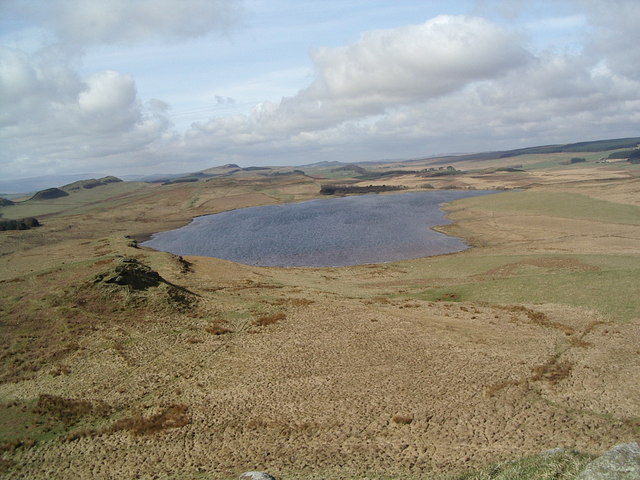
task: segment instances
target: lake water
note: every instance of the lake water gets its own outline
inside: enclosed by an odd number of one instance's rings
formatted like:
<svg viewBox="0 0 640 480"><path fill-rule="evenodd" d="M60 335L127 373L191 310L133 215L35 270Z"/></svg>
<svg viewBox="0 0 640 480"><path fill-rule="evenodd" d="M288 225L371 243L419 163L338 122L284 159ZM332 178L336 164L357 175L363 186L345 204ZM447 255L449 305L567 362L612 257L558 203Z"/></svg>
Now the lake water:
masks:
<svg viewBox="0 0 640 480"><path fill-rule="evenodd" d="M469 248L461 239L444 235L430 228L449 223L439 205L457 199L494 193L494 191L435 190L431 191L388 195L376 194L316 200L289 204L245 208L196 218L188 225L175 230L154 234L151 239L141 245L180 255L211 256L250 265L269 266L341 266L396 261L455 252Z"/></svg>

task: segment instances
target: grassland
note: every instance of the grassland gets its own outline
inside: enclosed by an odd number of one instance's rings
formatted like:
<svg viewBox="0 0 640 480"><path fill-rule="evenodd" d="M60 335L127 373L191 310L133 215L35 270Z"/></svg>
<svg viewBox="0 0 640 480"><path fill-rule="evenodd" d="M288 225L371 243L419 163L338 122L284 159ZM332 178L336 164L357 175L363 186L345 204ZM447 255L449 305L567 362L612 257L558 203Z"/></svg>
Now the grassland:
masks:
<svg viewBox="0 0 640 480"><path fill-rule="evenodd" d="M640 439L640 328L638 284L640 277L640 167L621 164L560 165L571 152L482 160L471 174L430 180L436 188L510 188L512 192L460 200L446 207L454 223L441 229L464 238L475 248L455 254L386 264L336 268L259 268L203 257L182 258L138 247L133 239L184 224L194 216L237 208L317 198L324 178L299 175L269 177L253 172L170 185L113 184L48 202L2 207L4 218L31 216L42 218L43 226L28 231L0 232L0 478L121 478L230 479L247 470L267 470L283 479L572 479L591 457L618 443ZM415 174L383 179L415 190L426 181ZM536 166L521 172L480 171L485 167L513 165L514 161ZM540 453L559 446L567 449L553 455ZM133 268L135 281L123 273ZM580 153L590 159L601 153Z"/></svg>

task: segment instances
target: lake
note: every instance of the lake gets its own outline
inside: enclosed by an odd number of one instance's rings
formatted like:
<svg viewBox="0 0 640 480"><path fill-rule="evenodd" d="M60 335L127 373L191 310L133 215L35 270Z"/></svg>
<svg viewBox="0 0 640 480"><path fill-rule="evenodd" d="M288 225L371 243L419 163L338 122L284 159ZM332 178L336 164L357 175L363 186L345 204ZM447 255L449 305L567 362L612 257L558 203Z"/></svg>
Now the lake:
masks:
<svg viewBox="0 0 640 480"><path fill-rule="evenodd" d="M429 191L387 195L376 194L315 200L298 203L245 208L195 218L191 223L179 229L154 234L143 246L180 255L211 256L250 265L265 266L343 266L396 261L456 252L469 248L462 240L434 231L431 227L449 223L440 207L444 203L467 197L497 193L494 191L433 190Z"/></svg>

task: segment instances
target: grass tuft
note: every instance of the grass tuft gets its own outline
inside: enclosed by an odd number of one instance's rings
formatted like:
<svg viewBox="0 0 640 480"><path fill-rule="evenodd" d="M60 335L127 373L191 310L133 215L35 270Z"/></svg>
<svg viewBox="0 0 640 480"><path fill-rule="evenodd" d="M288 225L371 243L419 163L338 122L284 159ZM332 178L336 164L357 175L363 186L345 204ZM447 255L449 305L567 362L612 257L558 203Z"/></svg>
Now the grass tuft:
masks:
<svg viewBox="0 0 640 480"><path fill-rule="evenodd" d="M116 421L112 426L107 429L108 432L115 432L124 430L128 430L136 435L154 434L170 428L178 428L190 424L191 420L187 406L183 404L176 404L168 407L159 413L147 418L139 414Z"/></svg>
<svg viewBox="0 0 640 480"><path fill-rule="evenodd" d="M590 455L570 450L561 449L558 453L551 453L522 458L522 459L495 464L478 471L470 472L449 477L449 480L574 480L579 473L594 457Z"/></svg>
<svg viewBox="0 0 640 480"><path fill-rule="evenodd" d="M254 324L257 326L266 326L274 324L286 318L286 315L281 312L274 314L270 315L262 316L254 320Z"/></svg>

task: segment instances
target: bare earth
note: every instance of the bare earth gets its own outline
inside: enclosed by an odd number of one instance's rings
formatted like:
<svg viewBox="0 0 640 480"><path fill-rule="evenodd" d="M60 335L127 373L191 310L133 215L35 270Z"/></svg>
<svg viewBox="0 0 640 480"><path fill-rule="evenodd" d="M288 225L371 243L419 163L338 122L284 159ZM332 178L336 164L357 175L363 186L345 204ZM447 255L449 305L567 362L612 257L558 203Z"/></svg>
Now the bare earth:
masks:
<svg viewBox="0 0 640 480"><path fill-rule="evenodd" d="M184 224L193 216L253 205L314 198L322 181L300 176L267 179L254 177L162 186L144 186L107 195L81 212L71 208L42 218L42 228L0 234L0 316L2 368L0 372L0 478L132 478L234 478L245 470L266 470L282 478L435 478L561 446L599 453L615 444L640 439L640 317L636 311L640 260L640 168L588 165L583 168L462 176L451 179L397 178L396 183L412 187L425 183L477 188L528 187L511 201L471 198L447 206L454 223L443 229L468 240L475 248L456 254L396 263L339 268L257 268L201 256L184 258L135 247L131 239ZM132 258L158 272L168 283L137 291L96 279L96 275L112 273L123 257Z"/></svg>

